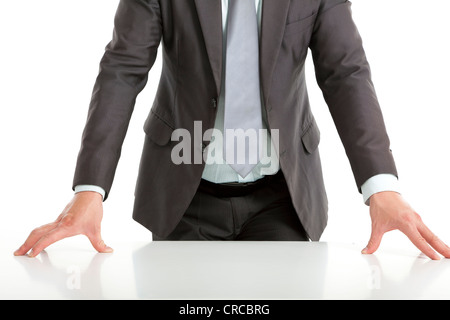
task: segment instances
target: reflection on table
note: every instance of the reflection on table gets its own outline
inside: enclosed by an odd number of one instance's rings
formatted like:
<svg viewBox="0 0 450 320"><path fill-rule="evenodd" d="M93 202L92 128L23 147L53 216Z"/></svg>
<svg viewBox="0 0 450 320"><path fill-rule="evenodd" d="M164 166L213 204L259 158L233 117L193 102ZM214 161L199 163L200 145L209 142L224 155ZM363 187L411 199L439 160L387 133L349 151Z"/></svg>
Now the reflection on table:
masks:
<svg viewBox="0 0 450 320"><path fill-rule="evenodd" d="M116 245L114 254L99 254L84 246L66 246L62 244L49 249L37 258L14 257L1 246L1 255L5 257L0 275L1 284L0 299L446 299L450 298L450 260L432 261L422 255L387 249L378 251L375 255L361 255L359 247L353 245L318 242L148 242Z"/></svg>

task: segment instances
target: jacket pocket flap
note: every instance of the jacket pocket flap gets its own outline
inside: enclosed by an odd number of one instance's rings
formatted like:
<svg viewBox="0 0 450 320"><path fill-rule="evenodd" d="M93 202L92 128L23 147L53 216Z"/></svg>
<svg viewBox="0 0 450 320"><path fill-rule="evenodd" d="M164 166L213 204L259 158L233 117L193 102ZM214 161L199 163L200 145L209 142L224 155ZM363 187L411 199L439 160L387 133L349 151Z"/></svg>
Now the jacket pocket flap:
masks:
<svg viewBox="0 0 450 320"><path fill-rule="evenodd" d="M315 21L317 14L317 13L312 14L312 15L297 21L292 22L286 25L285 28L285 35L294 34L298 32L300 32L306 29L312 25Z"/></svg>
<svg viewBox="0 0 450 320"><path fill-rule="evenodd" d="M161 146L166 145L170 141L171 135L174 129L165 121L160 117L153 111L151 111L144 124L144 132L149 136L152 141Z"/></svg>
<svg viewBox="0 0 450 320"><path fill-rule="evenodd" d="M315 122L314 118L313 118L309 125L306 128L303 133L301 138L303 145L307 152L311 154L312 153L316 150L319 144L320 140L320 132L316 122Z"/></svg>

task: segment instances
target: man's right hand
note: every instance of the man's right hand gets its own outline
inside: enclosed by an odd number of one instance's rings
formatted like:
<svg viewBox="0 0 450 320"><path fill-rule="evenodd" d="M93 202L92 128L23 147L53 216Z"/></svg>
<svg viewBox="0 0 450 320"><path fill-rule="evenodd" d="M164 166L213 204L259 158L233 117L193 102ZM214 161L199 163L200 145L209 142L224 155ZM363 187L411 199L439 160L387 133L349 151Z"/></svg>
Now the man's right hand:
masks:
<svg viewBox="0 0 450 320"><path fill-rule="evenodd" d="M110 253L114 250L107 246L102 239L101 234L101 221L103 216L102 197L98 192L85 191L77 193L54 222L44 225L33 230L20 248L13 253L17 256L24 255L29 252L28 257L36 257L40 252L50 245L62 239L82 234L88 237L92 245L98 252L105 253Z"/></svg>

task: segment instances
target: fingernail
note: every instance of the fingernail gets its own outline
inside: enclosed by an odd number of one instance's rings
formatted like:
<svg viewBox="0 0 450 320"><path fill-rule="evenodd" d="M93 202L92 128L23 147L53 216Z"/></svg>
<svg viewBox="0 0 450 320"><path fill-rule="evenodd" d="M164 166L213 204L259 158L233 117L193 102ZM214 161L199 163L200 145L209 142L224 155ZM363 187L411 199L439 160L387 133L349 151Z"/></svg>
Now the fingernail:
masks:
<svg viewBox="0 0 450 320"><path fill-rule="evenodd" d="M106 247L104 252L107 253L112 253L114 250L110 247L106 246L108 247Z"/></svg>
<svg viewBox="0 0 450 320"><path fill-rule="evenodd" d="M18 249L14 251L14 254L15 256L20 255L20 251L23 247L23 244L22 246L18 248Z"/></svg>
<svg viewBox="0 0 450 320"><path fill-rule="evenodd" d="M367 254L367 249L368 251L367 247L365 248L360 252L363 254Z"/></svg>
<svg viewBox="0 0 450 320"><path fill-rule="evenodd" d="M34 252L32 251L30 251L27 256L31 258L35 257L34 256Z"/></svg>

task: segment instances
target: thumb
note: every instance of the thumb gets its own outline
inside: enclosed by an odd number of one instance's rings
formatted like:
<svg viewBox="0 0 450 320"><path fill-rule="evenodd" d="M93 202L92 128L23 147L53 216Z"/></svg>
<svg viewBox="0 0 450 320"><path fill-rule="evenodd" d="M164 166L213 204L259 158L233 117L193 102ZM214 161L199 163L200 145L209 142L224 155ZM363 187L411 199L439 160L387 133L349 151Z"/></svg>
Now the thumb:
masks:
<svg viewBox="0 0 450 320"><path fill-rule="evenodd" d="M371 254L375 252L379 247L384 233L379 230L373 228L372 231L371 237L366 247L362 250L362 254Z"/></svg>
<svg viewBox="0 0 450 320"><path fill-rule="evenodd" d="M105 244L105 242L103 241L100 233L98 233L92 236L88 236L89 239L93 247L100 253L112 253L113 251L113 249Z"/></svg>

